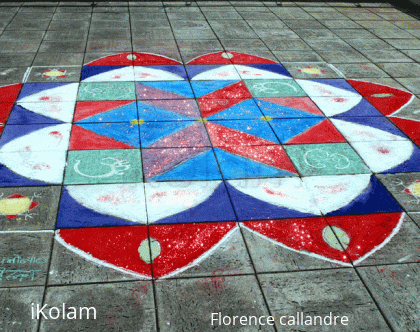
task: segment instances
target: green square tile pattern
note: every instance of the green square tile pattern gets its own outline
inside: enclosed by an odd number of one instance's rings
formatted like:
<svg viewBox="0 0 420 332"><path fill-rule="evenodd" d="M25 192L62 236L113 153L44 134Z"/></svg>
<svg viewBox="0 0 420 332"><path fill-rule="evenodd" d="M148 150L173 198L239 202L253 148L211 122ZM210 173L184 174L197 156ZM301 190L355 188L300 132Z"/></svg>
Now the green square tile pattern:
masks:
<svg viewBox="0 0 420 332"><path fill-rule="evenodd" d="M78 101L96 101L129 100L136 100L135 87L134 82L103 82L92 82L90 83L81 83L79 88Z"/></svg>
<svg viewBox="0 0 420 332"><path fill-rule="evenodd" d="M283 97L299 97L306 96L306 94L294 80L289 79L285 80L244 80L245 83L251 94L255 98Z"/></svg>
<svg viewBox="0 0 420 332"><path fill-rule="evenodd" d="M122 150L98 150L76 151L69 151L65 173L64 185L75 184L115 183L138 183L143 181L142 176L141 153L139 149L126 149Z"/></svg>
<svg viewBox="0 0 420 332"><path fill-rule="evenodd" d="M353 149L346 143L339 143L335 144L319 144L297 145L286 146L284 147L287 153L299 172L303 176L339 175L350 174L368 174L370 171Z"/></svg>

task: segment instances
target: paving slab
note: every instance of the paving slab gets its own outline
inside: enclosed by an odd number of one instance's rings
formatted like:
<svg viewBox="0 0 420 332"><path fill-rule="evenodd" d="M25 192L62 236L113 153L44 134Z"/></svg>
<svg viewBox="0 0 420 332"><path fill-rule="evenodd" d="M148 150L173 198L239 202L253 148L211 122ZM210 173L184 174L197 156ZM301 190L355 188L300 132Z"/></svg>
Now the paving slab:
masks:
<svg viewBox="0 0 420 332"><path fill-rule="evenodd" d="M378 308L356 273L351 269L330 270L275 274L264 274L258 276L269 307L274 315L278 318L278 328L283 322L292 331L313 331L313 316L318 315L324 317L329 315L340 316L336 321L339 329L351 331L355 329L362 331L391 331ZM325 325L320 326L318 318L317 330L326 331L332 329ZM344 316L348 318L348 322L344 319L345 324L341 324L341 320ZM302 321L312 322L312 324L302 324ZM310 285L306 282L308 278L312 279ZM344 283L346 287L342 288ZM284 319L280 320L283 315Z"/></svg>
<svg viewBox="0 0 420 332"><path fill-rule="evenodd" d="M419 268L418 262L413 264L387 265L384 266L362 267L356 269L365 283L379 307L386 316L392 327L395 331L400 331L415 330L419 328L418 311L418 304L417 299L419 292L419 286L415 276L418 272Z"/></svg>
<svg viewBox="0 0 420 332"><path fill-rule="evenodd" d="M45 312L47 319L41 317L40 331L48 331L52 328L58 328L63 331L94 329L100 328L105 331L111 331L117 329L123 329L127 331L137 331L145 329L152 331L156 331L156 322L153 295L153 290L151 282L141 281L140 282L97 284L55 287L48 287L43 305L47 304ZM57 310L51 308L57 308L61 315L59 320L54 320L57 314ZM60 319L64 311L66 319ZM74 317L75 314L78 319L69 319L69 317ZM65 309L63 309L63 303L65 303ZM135 321L131 317L136 317Z"/></svg>
<svg viewBox="0 0 420 332"><path fill-rule="evenodd" d="M40 231L36 232L26 231L18 231L13 233L1 232L0 236L2 240L0 249L1 253L1 287L39 286L44 285L48 274L48 269L50 257L50 252L53 235L53 231Z"/></svg>

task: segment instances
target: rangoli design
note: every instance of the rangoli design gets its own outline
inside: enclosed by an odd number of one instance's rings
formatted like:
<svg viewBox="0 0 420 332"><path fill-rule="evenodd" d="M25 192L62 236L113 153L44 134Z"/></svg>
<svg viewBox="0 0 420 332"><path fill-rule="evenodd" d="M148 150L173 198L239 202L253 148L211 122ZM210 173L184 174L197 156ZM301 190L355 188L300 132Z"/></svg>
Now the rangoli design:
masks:
<svg viewBox="0 0 420 332"><path fill-rule="evenodd" d="M52 82L16 84L0 88L0 121L5 124L0 140L0 187L63 185L56 227L56 240L71 250L94 262L140 278L168 277L187 269L209 256L219 245L243 227L284 248L343 265L357 264L383 246L399 231L403 218L403 210L374 174L420 171L420 152L416 144L420 123L398 114L414 98L411 93L383 85L348 79L293 79L283 66L271 60L236 52L218 52L199 57L186 64L161 56L147 53L124 53L99 59L83 66L80 83L60 83L53 80L67 74L59 68L42 73ZM35 208L37 201L25 197L11 196L0 201L0 212L10 218ZM418 192L417 182L412 184L409 192Z"/></svg>

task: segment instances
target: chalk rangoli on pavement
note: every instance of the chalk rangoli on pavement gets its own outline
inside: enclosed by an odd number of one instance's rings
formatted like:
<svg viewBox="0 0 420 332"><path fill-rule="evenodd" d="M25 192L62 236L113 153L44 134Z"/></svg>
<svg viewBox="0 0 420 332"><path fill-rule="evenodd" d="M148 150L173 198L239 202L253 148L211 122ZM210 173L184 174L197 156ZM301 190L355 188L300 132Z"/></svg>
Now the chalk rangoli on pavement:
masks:
<svg viewBox="0 0 420 332"><path fill-rule="evenodd" d="M47 83L21 83L0 88L0 121L5 125L0 140L0 187L63 185L56 227L56 239L72 251L99 264L142 278L168 277L189 268L210 255L217 246L243 227L276 244L297 252L344 265L357 264L387 243L400 229L404 212L374 174L420 171L420 150L414 142L419 139L420 122L406 117L400 111L414 99L411 93L391 87L362 81L341 79L322 79L322 71L313 79L293 79L283 66L271 60L235 52L218 52L199 57L186 64L161 56L147 53L123 53L99 59L83 66L80 83L61 83L54 80L67 73L59 68L43 74L53 80ZM1 213L11 217L30 212L37 202L26 197L10 196L0 202ZM415 182L409 189L411 193L419 193Z"/></svg>

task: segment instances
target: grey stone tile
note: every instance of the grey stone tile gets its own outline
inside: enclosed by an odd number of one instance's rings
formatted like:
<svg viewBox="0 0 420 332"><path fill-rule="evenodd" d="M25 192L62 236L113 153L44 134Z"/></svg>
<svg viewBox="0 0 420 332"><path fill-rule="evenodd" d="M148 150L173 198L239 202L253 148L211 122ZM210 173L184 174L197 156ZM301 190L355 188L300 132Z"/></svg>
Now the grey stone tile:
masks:
<svg viewBox="0 0 420 332"><path fill-rule="evenodd" d="M89 32L89 39L93 40L98 39L129 39L131 38L130 29L93 29L91 28Z"/></svg>
<svg viewBox="0 0 420 332"><path fill-rule="evenodd" d="M127 21L130 19L130 15L128 13L124 12L106 12L104 13L93 13L91 17L92 17L92 22L109 21Z"/></svg>
<svg viewBox="0 0 420 332"><path fill-rule="evenodd" d="M198 49L202 50L219 51L223 50L222 44L217 39L211 40L213 39L203 40L205 41L199 40L186 40L180 39L182 40L177 40L177 42L179 49L184 50L191 50Z"/></svg>
<svg viewBox="0 0 420 332"><path fill-rule="evenodd" d="M174 34L175 38L180 40L187 39L198 39L196 40L205 39L216 39L216 35L213 32L211 28L202 29L196 28L186 28L188 29L184 29L174 30Z"/></svg>
<svg viewBox="0 0 420 332"><path fill-rule="evenodd" d="M27 67L0 67L0 83L22 83L22 80L27 70Z"/></svg>
<svg viewBox="0 0 420 332"><path fill-rule="evenodd" d="M217 36L222 39L238 39L253 38L257 38L257 36L254 32L244 21L237 20L233 20L229 21L227 20L222 22L218 21L211 21L210 24L214 31Z"/></svg>
<svg viewBox="0 0 420 332"><path fill-rule="evenodd" d="M254 30L255 32L258 36L259 37L264 40L274 38L282 38L295 39L299 39L299 37L293 30L284 28L284 29L273 30L271 29L256 29Z"/></svg>
<svg viewBox="0 0 420 332"><path fill-rule="evenodd" d="M296 51L273 51L273 53L280 62L312 62L323 61L323 59L314 51L298 50L294 50Z"/></svg>
<svg viewBox="0 0 420 332"><path fill-rule="evenodd" d="M399 78L418 77L420 74L420 64L414 63L378 63L377 65L386 72L393 77Z"/></svg>
<svg viewBox="0 0 420 332"><path fill-rule="evenodd" d="M13 208L7 207L7 202L4 206L4 210L1 212L0 221L0 231L32 230L51 230L55 229L56 220L58 205L61 189L59 186L50 186L48 187L32 187L0 188L0 196L3 201L13 195L21 195L19 206Z"/></svg>
<svg viewBox="0 0 420 332"><path fill-rule="evenodd" d="M0 270L2 271L0 283L0 287L9 287L32 286L44 285L47 277L53 233L51 230L44 232L6 232L0 233Z"/></svg>
<svg viewBox="0 0 420 332"><path fill-rule="evenodd" d="M212 322L212 314L221 312L223 316L233 316L238 315L251 316L270 316L264 302L256 278L252 276L220 277L215 276L210 278L191 279L162 280L155 283L160 331L189 331L256 331L256 326L242 326L238 324L226 327L218 324L217 315L213 316L216 320ZM260 325L258 331L274 331L273 327L268 325ZM180 303L184 304L180 310Z"/></svg>
<svg viewBox="0 0 420 332"><path fill-rule="evenodd" d="M118 40L119 39L114 40L100 39L95 39L91 40L88 40L87 46L86 47L86 51L88 52L92 52L115 51L124 51L124 52L132 50L132 46L131 41L130 39Z"/></svg>
<svg viewBox="0 0 420 332"><path fill-rule="evenodd" d="M99 6L95 6L97 7L93 7L93 13L111 13L109 12L115 13L128 12L128 7L111 7Z"/></svg>
<svg viewBox="0 0 420 332"><path fill-rule="evenodd" d="M78 12L62 13L58 12L53 15L53 20L88 20L90 19L92 14L90 13Z"/></svg>
<svg viewBox="0 0 420 332"><path fill-rule="evenodd" d="M37 41L41 42L45 34L45 31L36 31L32 30L24 31L17 31L11 30L9 31L5 31L1 34L0 39L0 41L13 41L22 40L22 42L29 40Z"/></svg>
<svg viewBox="0 0 420 332"><path fill-rule="evenodd" d="M140 20L136 21L132 21L131 23L131 27L136 30L140 30L144 28L171 28L171 23L167 20Z"/></svg>
<svg viewBox="0 0 420 332"><path fill-rule="evenodd" d="M367 29L395 29L396 27L397 26L392 23L387 21L382 20L380 21L360 21L360 20L356 23L363 27Z"/></svg>
<svg viewBox="0 0 420 332"><path fill-rule="evenodd" d="M310 46L306 44L303 40L299 39L274 38L270 38L268 39L264 39L264 41L267 46L270 50L277 51L288 50L286 51L301 50L312 50Z"/></svg>
<svg viewBox="0 0 420 332"><path fill-rule="evenodd" d="M413 38L411 39L384 39L386 42L390 44L394 47L398 49L420 49L420 40L418 39Z"/></svg>
<svg viewBox="0 0 420 332"><path fill-rule="evenodd" d="M270 8L273 13L281 19L287 20L287 19L291 20L296 19L304 19L308 20L309 19L313 19L313 17L302 9L301 8L281 7L277 7L273 8Z"/></svg>
<svg viewBox="0 0 420 332"><path fill-rule="evenodd" d="M365 283L390 323L395 332L416 331L420 329L420 306L418 300L420 293L420 285L418 281L418 276L420 272L420 264L411 264L391 265L372 267L361 267L357 269Z"/></svg>
<svg viewBox="0 0 420 332"><path fill-rule="evenodd" d="M328 20L320 20L321 23L328 28L333 29L360 29L361 27L360 25L353 21L348 19L346 20L330 20L326 19Z"/></svg>
<svg viewBox="0 0 420 332"><path fill-rule="evenodd" d="M399 20L404 21L412 20L416 20L414 17L407 14L401 12L397 13L393 12L395 13L377 13L377 15L389 21Z"/></svg>
<svg viewBox="0 0 420 332"><path fill-rule="evenodd" d="M380 38L413 38L413 36L405 30L396 28L397 29L371 29L371 32Z"/></svg>
<svg viewBox="0 0 420 332"><path fill-rule="evenodd" d="M373 13L369 12L357 12L356 11L352 12L344 13L344 15L351 19L356 21L373 20L383 20L381 17Z"/></svg>
<svg viewBox="0 0 420 332"><path fill-rule="evenodd" d="M278 20L266 21L268 20L248 20L247 22L251 28L256 29L281 29L286 27L286 26L282 21Z"/></svg>
<svg viewBox="0 0 420 332"><path fill-rule="evenodd" d="M168 12L167 15L170 20L205 20L205 18L202 13L198 11L199 12Z"/></svg>
<svg viewBox="0 0 420 332"><path fill-rule="evenodd" d="M418 112L420 108L420 99L416 97L414 97L410 103L401 109L394 113L393 114L398 117L400 118L411 119L420 122L420 112ZM401 90L406 90L404 89L403 89Z"/></svg>
<svg viewBox="0 0 420 332"><path fill-rule="evenodd" d="M391 264L403 263L418 262L420 259L420 252L418 248L420 241L420 228L413 222L409 216L405 215L404 220L398 233L392 237L388 243L383 247L375 252L357 265L358 266L368 265Z"/></svg>
<svg viewBox="0 0 420 332"><path fill-rule="evenodd" d="M397 50L361 50L362 55L363 54L369 59L373 62L411 62L414 61L399 51Z"/></svg>
<svg viewBox="0 0 420 332"><path fill-rule="evenodd" d="M345 41L348 43L356 49L360 51L364 50L373 49L371 50L383 49L381 50L389 49L393 49L393 47L389 44L380 39L376 38L372 38L368 39L349 39Z"/></svg>
<svg viewBox="0 0 420 332"><path fill-rule="evenodd" d="M144 39L155 40L170 39L174 39L172 31L170 28L151 28L147 30L143 29L135 29L133 28L131 32L132 34L132 38L135 39Z"/></svg>
<svg viewBox="0 0 420 332"><path fill-rule="evenodd" d="M50 19L44 19L40 18L36 20L25 19L19 20L14 18L6 28L6 30L45 30L48 28L51 21Z"/></svg>
<svg viewBox="0 0 420 332"><path fill-rule="evenodd" d="M51 23L48 27L48 30L88 30L88 29L90 25L90 20L58 20L56 21L51 21Z"/></svg>
<svg viewBox="0 0 420 332"><path fill-rule="evenodd" d="M261 236L255 232L251 232L248 228L243 228L244 237L250 252L250 254L256 270L258 273L263 272L295 271L313 269L318 269L339 267L343 267L337 264L331 263L325 260L315 258L312 256L290 250L278 244L276 244Z"/></svg>
<svg viewBox="0 0 420 332"><path fill-rule="evenodd" d="M171 21L171 25L174 30L185 29L210 29L210 24L205 21L196 20L182 21L179 20L175 21Z"/></svg>
<svg viewBox="0 0 420 332"><path fill-rule="evenodd" d="M328 11L329 12L312 12L310 13L315 19L320 20L343 20L347 19L347 17L340 13L336 11L332 12Z"/></svg>
<svg viewBox="0 0 420 332"><path fill-rule="evenodd" d="M19 9L19 13L51 13L55 11L56 7L54 6L28 6L26 7L24 6Z"/></svg>
<svg viewBox="0 0 420 332"><path fill-rule="evenodd" d="M420 78L396 78L396 80L400 83L407 89L413 93L416 94L420 94Z"/></svg>
<svg viewBox="0 0 420 332"><path fill-rule="evenodd" d="M130 22L129 20L123 21L111 21L105 20L107 21L92 21L90 27L92 29L130 29Z"/></svg>
<svg viewBox="0 0 420 332"><path fill-rule="evenodd" d="M378 174L377 177L393 196L397 201L406 211L411 212L420 212L420 198L416 195L416 191L412 188L415 188L415 181L420 180L420 173L412 172L414 173L381 174ZM410 191L410 185L411 189L414 191Z"/></svg>
<svg viewBox="0 0 420 332"><path fill-rule="evenodd" d="M388 75L372 63L351 63L347 64L341 63L337 63L333 65L347 78L371 78L388 77Z"/></svg>
<svg viewBox="0 0 420 332"><path fill-rule="evenodd" d="M20 53L33 52L37 52L40 44L42 42L38 41L34 41L28 40L24 42L24 43L20 41L0 41L0 51L3 53Z"/></svg>
<svg viewBox="0 0 420 332"><path fill-rule="evenodd" d="M158 20L158 21L162 20L167 21L168 19L166 13L162 12L145 12L141 11L137 12L138 11L131 13L130 18L131 22L141 21L148 20Z"/></svg>
<svg viewBox="0 0 420 332"><path fill-rule="evenodd" d="M112 55L120 54L120 52L116 51L104 51L100 52L86 52L84 55L83 64L87 64L91 62L100 58L105 57Z"/></svg>
<svg viewBox="0 0 420 332"><path fill-rule="evenodd" d="M278 17L272 13L270 12L262 12L256 11L252 10L254 11L239 11L240 14L244 19L249 20L259 19L262 20L270 20L275 21L273 20L278 20ZM255 7L252 7L250 8L255 9Z"/></svg>
<svg viewBox="0 0 420 332"><path fill-rule="evenodd" d="M129 332L142 331L156 331L156 320L154 306L152 282L148 281L85 285L54 287L47 288L45 300L43 304L48 304L44 312L48 313L49 309L53 307L59 308L62 315L64 302L66 306L66 315L71 312L71 307L75 308L79 318L79 307L95 308L96 314L96 319L92 319L94 311L91 308L88 320L86 310L83 311L83 319L59 319L55 320L42 318L40 326L40 331L45 332L53 330L58 330L63 332L78 331L125 331Z"/></svg>
<svg viewBox="0 0 420 332"><path fill-rule="evenodd" d="M39 49L39 52L65 52L74 53L83 52L85 51L86 43L85 41L43 41Z"/></svg>
<svg viewBox="0 0 420 332"><path fill-rule="evenodd" d="M331 312L333 316L341 316L337 321L337 331L358 331L381 332L390 331L374 302L353 269L341 269L337 270L311 271L288 273L259 275L259 279L270 309L279 321L281 316L289 316L283 322L287 321L298 312L303 312L303 316L329 316ZM314 326L288 326L288 331L314 331ZM332 331L327 325L317 326L316 331ZM348 325L344 326L340 323L343 316L348 318Z"/></svg>
<svg viewBox="0 0 420 332"><path fill-rule="evenodd" d="M412 59L417 62L420 62L420 50L401 50L401 52L405 54Z"/></svg>
<svg viewBox="0 0 420 332"><path fill-rule="evenodd" d="M220 40L225 49L233 50L238 49L239 49L251 51L256 50L254 51L261 50L267 50L268 52L268 49L263 42L259 39L222 39Z"/></svg>
<svg viewBox="0 0 420 332"><path fill-rule="evenodd" d="M316 63L306 62L301 62L297 63L288 63L283 65L292 76L294 78L300 79L317 78L321 79L322 78L343 78L334 71L334 70L325 63L321 63L317 62ZM305 69L309 69L312 71L305 71Z"/></svg>
<svg viewBox="0 0 420 332"><path fill-rule="evenodd" d="M36 53L24 53L20 54L18 53L10 54L4 53L0 53L0 67L11 66L24 66L26 67L31 65Z"/></svg>
<svg viewBox="0 0 420 332"><path fill-rule="evenodd" d="M392 24L403 29L409 30L414 29L420 29L420 22L418 21L410 20L412 21L408 21L402 20L404 21L395 20L397 21L392 21Z"/></svg>
<svg viewBox="0 0 420 332"><path fill-rule="evenodd" d="M135 280L136 278L108 267L97 264L75 253L55 240L51 260L50 271L48 277L48 285L74 284L83 283L95 283L115 281Z"/></svg>
<svg viewBox="0 0 420 332"><path fill-rule="evenodd" d="M313 19L311 20L283 20L284 23L290 28L294 30L295 29L322 29L326 28L318 21Z"/></svg>
<svg viewBox="0 0 420 332"><path fill-rule="evenodd" d="M84 53L47 53L37 53L37 54L33 63L34 66L65 66L82 65L83 61Z"/></svg>
<svg viewBox="0 0 420 332"><path fill-rule="evenodd" d="M306 40L306 41L313 49L318 50L332 50L336 51L339 50L343 51L352 50L352 49L349 44L348 44L344 41L337 38L338 39L332 39L326 40L328 39L322 40Z"/></svg>
<svg viewBox="0 0 420 332"><path fill-rule="evenodd" d="M332 29L333 32L338 36L343 39L361 39L372 38L376 38L374 34L365 29Z"/></svg>
<svg viewBox="0 0 420 332"><path fill-rule="evenodd" d="M239 19L243 19L243 17L237 12L233 10L219 11L205 11L203 10L205 18L210 21L215 20L221 20L225 19L230 20Z"/></svg>
<svg viewBox="0 0 420 332"><path fill-rule="evenodd" d="M353 50L339 51L318 51L318 53L326 62L331 63L351 63L370 62L369 60L357 51L352 49Z"/></svg>
<svg viewBox="0 0 420 332"><path fill-rule="evenodd" d="M332 32L331 30L327 29L323 28L325 29L295 29L295 33L301 38L305 40L309 39L310 40L312 41L320 39L332 39L337 38L337 35Z"/></svg>
<svg viewBox="0 0 420 332"><path fill-rule="evenodd" d="M86 12L90 13L92 12L92 8L93 7L85 5L88 3L81 3L77 5L79 6L70 6L68 7L59 5L56 10L56 13L74 13L72 12L78 13L82 13Z"/></svg>
<svg viewBox="0 0 420 332"><path fill-rule="evenodd" d="M2 325L2 329L5 331L15 331L36 332L38 329L39 321L31 318L31 313L32 303L41 305L44 291L44 287L26 287L24 288L18 288L0 289L0 321Z"/></svg>
<svg viewBox="0 0 420 332"><path fill-rule="evenodd" d="M413 30L404 30L406 31L412 35L414 37L420 38L420 28L419 28L415 30L411 29Z"/></svg>
<svg viewBox="0 0 420 332"><path fill-rule="evenodd" d="M67 66L62 66L58 67L53 65L46 67L44 66L40 67L36 66L32 67L30 74L28 77L26 82L69 82L79 82L81 73L82 67L72 66L71 67ZM48 76L48 71L53 71L58 70L63 72L63 74L59 76Z"/></svg>
<svg viewBox="0 0 420 332"><path fill-rule="evenodd" d="M408 213L408 214L415 223L420 227L420 212L418 213Z"/></svg>
<svg viewBox="0 0 420 332"><path fill-rule="evenodd" d="M88 31L82 30L55 30L51 31L47 31L45 35L44 40L59 41L83 40L86 40L88 35Z"/></svg>
<svg viewBox="0 0 420 332"><path fill-rule="evenodd" d="M231 236L216 247L209 256L194 266L176 275L176 278L191 277L199 277L223 275L236 275L251 274L254 272L251 260L248 254L247 249L239 229L237 229Z"/></svg>

